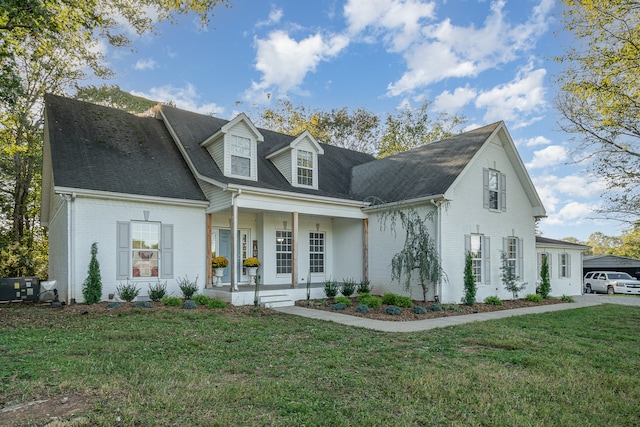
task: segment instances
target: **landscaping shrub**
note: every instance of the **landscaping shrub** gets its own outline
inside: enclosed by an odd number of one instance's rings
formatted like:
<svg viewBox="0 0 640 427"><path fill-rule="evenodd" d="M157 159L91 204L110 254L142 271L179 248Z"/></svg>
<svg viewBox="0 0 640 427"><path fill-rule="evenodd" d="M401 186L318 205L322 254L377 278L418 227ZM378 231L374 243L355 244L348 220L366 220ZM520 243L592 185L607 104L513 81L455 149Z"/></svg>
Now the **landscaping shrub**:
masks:
<svg viewBox="0 0 640 427"><path fill-rule="evenodd" d="M405 308L409 308L413 307L413 301L410 297L406 296L397 296L395 305Z"/></svg>
<svg viewBox="0 0 640 427"><path fill-rule="evenodd" d="M329 280L325 280L324 285L324 292L327 298L333 298L337 295L338 291L338 285L336 281Z"/></svg>
<svg viewBox="0 0 640 427"><path fill-rule="evenodd" d="M137 301L134 303L134 307L137 308L152 308L152 304L150 302L146 301Z"/></svg>
<svg viewBox="0 0 640 427"><path fill-rule="evenodd" d="M490 296L485 298L484 303L486 304L498 306L502 306L503 304L502 300L498 297L496 296Z"/></svg>
<svg viewBox="0 0 640 427"><path fill-rule="evenodd" d="M432 311L442 311L442 307L441 306L436 304L433 304L429 306L428 309Z"/></svg>
<svg viewBox="0 0 640 427"><path fill-rule="evenodd" d="M210 301L213 299L209 297L201 294L195 294L191 299L198 305L207 306Z"/></svg>
<svg viewBox="0 0 640 427"><path fill-rule="evenodd" d="M97 258L97 243L94 242L91 246L91 257L88 269L88 275L83 284L82 289L84 300L86 304L92 304L100 302L102 297L102 286L100 268Z"/></svg>
<svg viewBox="0 0 640 427"><path fill-rule="evenodd" d="M370 293L371 291L370 281L368 280L363 280L358 284L357 291L358 294Z"/></svg>
<svg viewBox="0 0 640 427"><path fill-rule="evenodd" d="M456 304L446 304L442 306L443 311L444 310L447 310L454 311L459 313L464 311L463 308Z"/></svg>
<svg viewBox="0 0 640 427"><path fill-rule="evenodd" d="M161 282L159 281L155 284L149 283L148 288L149 297L152 301L157 302L162 300L166 296L166 292L167 282Z"/></svg>
<svg viewBox="0 0 640 427"><path fill-rule="evenodd" d="M393 293L385 293L382 297L382 302L383 304L392 305L396 305L396 302L398 295L397 295Z"/></svg>
<svg viewBox="0 0 640 427"><path fill-rule="evenodd" d="M349 297L355 293L356 288L356 284L355 280L351 279L343 279L343 282L340 288L340 292L343 296L348 297Z"/></svg>
<svg viewBox="0 0 640 427"><path fill-rule="evenodd" d="M213 309L220 309L227 308L227 304L225 301L217 299L212 299L206 304L208 308Z"/></svg>
<svg viewBox="0 0 640 427"><path fill-rule="evenodd" d="M536 290L544 299L548 298L551 291L550 278L548 261L547 256L542 256L540 271L540 276L541 280Z"/></svg>
<svg viewBox="0 0 640 427"><path fill-rule="evenodd" d="M562 294L561 301L566 302L570 302L568 303L574 302L574 300L571 296L563 295Z"/></svg>
<svg viewBox="0 0 640 427"><path fill-rule="evenodd" d="M543 301L543 299L542 295L536 294L529 294L524 298L528 301L538 303L542 303Z"/></svg>
<svg viewBox="0 0 640 427"><path fill-rule="evenodd" d="M395 305L390 305L386 307L385 312L390 315L399 315L401 312L401 308Z"/></svg>
<svg viewBox="0 0 640 427"><path fill-rule="evenodd" d="M356 309L356 312L365 314L369 313L369 308L367 305L363 304L359 304Z"/></svg>
<svg viewBox="0 0 640 427"><path fill-rule="evenodd" d="M135 284L127 280L127 283L120 283L116 288L116 293L119 299L124 301L129 302L133 301L139 294L140 290Z"/></svg>
<svg viewBox="0 0 640 427"><path fill-rule="evenodd" d="M346 304L347 307L349 307L352 305L352 301L348 297L344 296L341 296L337 297L333 300L337 303L342 303Z"/></svg>
<svg viewBox="0 0 640 427"><path fill-rule="evenodd" d="M107 307L111 309L117 309L121 308L121 305L117 302L111 302L107 304Z"/></svg>
<svg viewBox="0 0 640 427"><path fill-rule="evenodd" d="M332 306L332 310L337 310L335 311L342 310L343 310L347 308L347 306L345 303L341 302L339 303L337 303Z"/></svg>
<svg viewBox="0 0 640 427"><path fill-rule="evenodd" d="M473 273L472 264L472 257L471 252L467 252L465 257L464 280L464 290L465 288L464 302L466 305L471 306L475 304L476 300L477 286L475 281L475 277Z"/></svg>
<svg viewBox="0 0 640 427"><path fill-rule="evenodd" d="M198 279L198 275L193 282L188 279L188 275L183 278L178 278L177 281L184 298L187 299L191 299L196 292L198 291L198 287L197 283Z"/></svg>
<svg viewBox="0 0 640 427"><path fill-rule="evenodd" d="M184 309L193 309L197 308L197 304L192 300L189 300L185 301L182 307Z"/></svg>
<svg viewBox="0 0 640 427"><path fill-rule="evenodd" d="M181 306L183 303L182 298L169 296L161 299L161 301L164 305L168 306L177 307Z"/></svg>
<svg viewBox="0 0 640 427"><path fill-rule="evenodd" d="M416 314L426 314L427 312L427 311L424 307L416 305L414 306L413 307L413 312Z"/></svg>
<svg viewBox="0 0 640 427"><path fill-rule="evenodd" d="M370 308L376 308L381 306L382 304L382 298L368 294L365 293L358 296L358 302L367 306Z"/></svg>

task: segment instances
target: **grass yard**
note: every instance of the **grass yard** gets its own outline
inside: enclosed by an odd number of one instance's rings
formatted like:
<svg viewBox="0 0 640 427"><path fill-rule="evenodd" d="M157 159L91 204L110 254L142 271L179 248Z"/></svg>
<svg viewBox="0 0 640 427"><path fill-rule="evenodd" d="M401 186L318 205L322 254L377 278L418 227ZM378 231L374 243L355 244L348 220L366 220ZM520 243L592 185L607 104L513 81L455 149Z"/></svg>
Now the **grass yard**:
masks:
<svg viewBox="0 0 640 427"><path fill-rule="evenodd" d="M285 426L388 426L392 425L467 426L638 426L640 422L640 308L605 304L604 306L509 318L409 334L387 334L249 308L234 313L210 311L182 312L132 310L102 314L66 315L40 308L2 308L0 340L0 425L45 425L57 411L59 419L50 426ZM8 412L8 406L40 401L50 412L38 411L38 403Z"/></svg>

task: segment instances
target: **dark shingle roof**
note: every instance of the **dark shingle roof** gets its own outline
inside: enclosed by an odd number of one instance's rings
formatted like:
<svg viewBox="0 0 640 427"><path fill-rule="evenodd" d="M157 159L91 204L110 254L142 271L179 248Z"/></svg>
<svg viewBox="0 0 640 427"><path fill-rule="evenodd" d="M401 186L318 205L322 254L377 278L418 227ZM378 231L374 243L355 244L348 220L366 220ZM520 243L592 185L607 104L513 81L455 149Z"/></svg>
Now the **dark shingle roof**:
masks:
<svg viewBox="0 0 640 427"><path fill-rule="evenodd" d="M483 127L405 152L358 166L353 169L351 189L352 193L362 198L374 197L384 202L394 202L422 197L444 194L472 158L495 130L502 122L498 122Z"/></svg>
<svg viewBox="0 0 640 427"><path fill-rule="evenodd" d="M162 122L154 118L134 116L124 111L48 94L45 99L47 120L55 186L191 200L206 201L205 197Z"/></svg>
<svg viewBox="0 0 640 427"><path fill-rule="evenodd" d="M588 246L583 244L576 243L563 240L559 240L547 238L542 236L536 236L536 243L539 244L549 244L567 246L574 246L577 248L584 249L588 248Z"/></svg>
<svg viewBox="0 0 640 427"><path fill-rule="evenodd" d="M349 193L351 169L356 165L376 160L373 156L366 154L329 145L321 144L325 154L318 157L319 183L319 190L295 187L290 184L271 162L265 158L269 154L291 143L297 137L263 129L257 129L264 136L264 141L258 144L258 181L254 181L224 176L221 170L217 166L206 149L200 146L202 142L222 128L228 121L166 106L162 106L162 111L167 121L174 131L183 145L187 154L198 172L202 175L222 183L245 185L261 188L347 199L354 199Z"/></svg>

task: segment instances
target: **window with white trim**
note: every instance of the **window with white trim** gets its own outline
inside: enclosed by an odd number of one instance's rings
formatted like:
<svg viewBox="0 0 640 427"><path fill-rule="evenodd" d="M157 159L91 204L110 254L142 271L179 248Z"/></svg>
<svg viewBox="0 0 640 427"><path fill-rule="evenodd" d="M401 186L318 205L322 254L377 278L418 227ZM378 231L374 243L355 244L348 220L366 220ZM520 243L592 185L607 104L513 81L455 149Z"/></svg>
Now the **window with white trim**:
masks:
<svg viewBox="0 0 640 427"><path fill-rule="evenodd" d="M309 151L297 149L297 181L299 185L313 186L313 153Z"/></svg>
<svg viewBox="0 0 640 427"><path fill-rule="evenodd" d="M231 135L230 141L231 165L231 174L246 177L251 177L251 139L235 135Z"/></svg>
<svg viewBox="0 0 640 427"><path fill-rule="evenodd" d="M475 278L476 283L482 283L483 271L483 267L482 263L483 257L482 240L480 235L471 235L471 247L470 251L472 255L472 268L473 274Z"/></svg>
<svg viewBox="0 0 640 427"><path fill-rule="evenodd" d="M309 232L309 268L311 273L325 273L325 236L324 232Z"/></svg>
<svg viewBox="0 0 640 427"><path fill-rule="evenodd" d="M117 258L116 263L117 279L122 280L130 278L173 278L173 225L156 222L141 221L117 222L116 238L117 242Z"/></svg>
<svg viewBox="0 0 640 427"><path fill-rule="evenodd" d="M276 230L276 274L284 274L291 273L292 267L292 232L284 230Z"/></svg>
<svg viewBox="0 0 640 427"><path fill-rule="evenodd" d="M558 255L559 261L559 277L562 278L570 278L571 275L570 256L568 253L561 253Z"/></svg>
<svg viewBox="0 0 640 427"><path fill-rule="evenodd" d="M503 239L503 250L505 253L507 258L507 262L516 277L522 277L523 271L522 239L514 236L510 236Z"/></svg>
<svg viewBox="0 0 640 427"><path fill-rule="evenodd" d="M483 185L484 189L483 200L483 204L484 208L498 211L506 211L506 175L496 170L490 169L483 169Z"/></svg>
<svg viewBox="0 0 640 427"><path fill-rule="evenodd" d="M471 253L472 261L472 269L476 283L477 284L488 285L491 281L490 256L490 238L481 234L472 234L470 235L465 235L465 251Z"/></svg>

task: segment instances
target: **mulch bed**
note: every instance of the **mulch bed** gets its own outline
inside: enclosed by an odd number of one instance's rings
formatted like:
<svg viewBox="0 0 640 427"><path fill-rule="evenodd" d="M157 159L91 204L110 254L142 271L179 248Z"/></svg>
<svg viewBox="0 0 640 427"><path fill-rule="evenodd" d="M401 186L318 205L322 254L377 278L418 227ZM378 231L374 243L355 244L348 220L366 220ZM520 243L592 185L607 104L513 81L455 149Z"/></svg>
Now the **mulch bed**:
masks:
<svg viewBox="0 0 640 427"><path fill-rule="evenodd" d="M555 298L543 300L542 303L531 302L524 299L510 300L504 300L502 306L479 303L470 306L459 304L441 304L443 311L437 311L427 310L427 314L415 314L412 308L401 308L401 313L398 315L390 315L385 312L387 305L383 305L378 308L370 308L369 313L364 314L356 311L358 304L356 298L350 298L352 301L352 305L343 310L335 311L332 307L334 303L334 299L320 300L311 300L309 305L304 301L297 301L296 304L298 306L355 316L388 321L410 321L461 315L506 310L543 305L565 303L560 299ZM414 301L414 305L418 305L427 308L436 303L432 301L425 302L421 301Z"/></svg>

